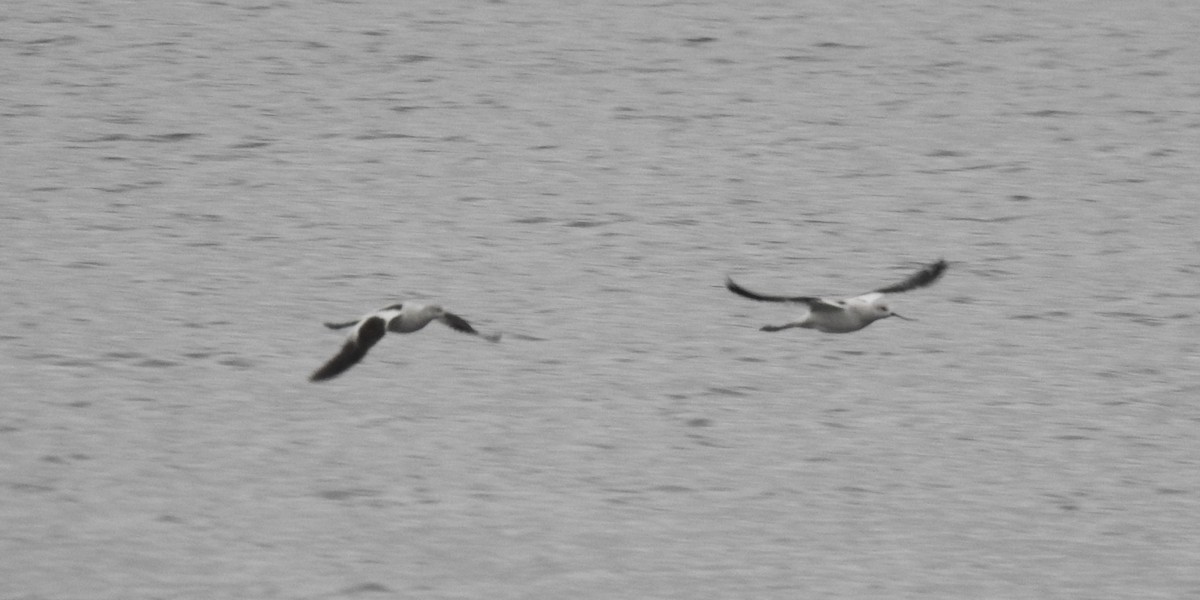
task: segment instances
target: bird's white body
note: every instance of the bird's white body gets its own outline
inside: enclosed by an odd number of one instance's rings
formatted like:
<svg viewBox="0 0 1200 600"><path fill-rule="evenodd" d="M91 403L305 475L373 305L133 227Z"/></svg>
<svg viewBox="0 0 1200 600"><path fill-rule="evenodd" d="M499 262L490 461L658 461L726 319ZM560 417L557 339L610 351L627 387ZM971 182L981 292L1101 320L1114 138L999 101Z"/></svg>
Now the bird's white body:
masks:
<svg viewBox="0 0 1200 600"><path fill-rule="evenodd" d="M393 308L384 309L364 316L362 320L373 315L383 318L387 323L387 331L397 333L410 333L420 330L434 320L443 318L445 312L440 306L409 303L403 303L399 309Z"/></svg>
<svg viewBox="0 0 1200 600"><path fill-rule="evenodd" d="M767 326L769 332L794 327L813 329L827 333L847 333L859 330L880 319L895 315L883 301L883 294L871 293L842 300L821 299L818 305L811 306L809 312L802 319L780 326Z"/></svg>

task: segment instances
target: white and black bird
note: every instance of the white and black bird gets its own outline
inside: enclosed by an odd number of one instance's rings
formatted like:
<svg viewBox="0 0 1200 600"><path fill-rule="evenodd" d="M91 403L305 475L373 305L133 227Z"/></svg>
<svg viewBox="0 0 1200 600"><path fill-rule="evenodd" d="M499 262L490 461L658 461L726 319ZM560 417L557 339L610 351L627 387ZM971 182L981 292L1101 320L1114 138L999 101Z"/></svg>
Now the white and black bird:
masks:
<svg viewBox="0 0 1200 600"><path fill-rule="evenodd" d="M326 327L336 330L354 326L353 331L339 352L310 376L310 382L320 382L336 377L362 360L370 349L388 332L399 333L411 333L422 329L432 321L437 320L457 331L478 336L493 342L499 341L500 334L484 335L475 330L465 319L444 310L440 305L425 305L413 303L403 303L389 306L356 320L338 323L325 323Z"/></svg>
<svg viewBox="0 0 1200 600"><path fill-rule="evenodd" d="M893 312L885 300L885 294L904 292L928 286L936 282L947 271L948 263L944 260L939 260L926 266L903 281L862 295L844 299L832 299L809 296L780 296L761 294L747 290L727 277L726 286L733 293L757 301L805 304L810 311L801 319L781 325L765 325L761 330L773 332L796 327L812 329L828 333L848 333L862 329L877 320L893 316L907 320L913 320Z"/></svg>

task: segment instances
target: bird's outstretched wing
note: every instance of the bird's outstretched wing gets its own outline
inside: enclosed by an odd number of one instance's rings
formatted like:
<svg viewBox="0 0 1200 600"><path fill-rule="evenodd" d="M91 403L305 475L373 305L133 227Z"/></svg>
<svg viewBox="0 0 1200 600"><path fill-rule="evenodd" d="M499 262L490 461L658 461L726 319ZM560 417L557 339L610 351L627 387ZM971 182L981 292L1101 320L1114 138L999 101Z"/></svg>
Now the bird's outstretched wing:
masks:
<svg viewBox="0 0 1200 600"><path fill-rule="evenodd" d="M727 277L726 282L727 289L736 294L754 300L768 302L793 303L805 304L812 310L817 312L842 310L841 306L821 298L809 296L779 296L762 294L748 290Z"/></svg>
<svg viewBox="0 0 1200 600"><path fill-rule="evenodd" d="M461 332L479 336L491 342L497 342L501 338L500 334L493 334L485 335L480 333L476 330L464 319L450 312L443 312L440 321L455 330Z"/></svg>
<svg viewBox="0 0 1200 600"><path fill-rule="evenodd" d="M478 336L492 342L498 342L502 336L498 333L485 335L474 329L466 320L455 314L448 312L444 312L438 320L457 331Z"/></svg>
<svg viewBox="0 0 1200 600"><path fill-rule="evenodd" d="M442 316L440 320L448 326L457 331L474 335L478 335L478 332L464 319L450 312L443 312Z"/></svg>
<svg viewBox="0 0 1200 600"><path fill-rule="evenodd" d="M342 323L325 322L324 324L327 328L336 330L341 329L355 325L360 321L354 319L353 321L341 322Z"/></svg>
<svg viewBox="0 0 1200 600"><path fill-rule="evenodd" d="M310 381L319 382L334 378L362 360L372 346L376 344L386 333L386 325L383 319L379 317L368 317L345 343L339 353L327 362L310 376Z"/></svg>
<svg viewBox="0 0 1200 600"><path fill-rule="evenodd" d="M945 272L948 266L948 262L943 259L926 266L903 281L896 284L875 290L874 292L887 294L904 292L919 288L928 286L936 282Z"/></svg>

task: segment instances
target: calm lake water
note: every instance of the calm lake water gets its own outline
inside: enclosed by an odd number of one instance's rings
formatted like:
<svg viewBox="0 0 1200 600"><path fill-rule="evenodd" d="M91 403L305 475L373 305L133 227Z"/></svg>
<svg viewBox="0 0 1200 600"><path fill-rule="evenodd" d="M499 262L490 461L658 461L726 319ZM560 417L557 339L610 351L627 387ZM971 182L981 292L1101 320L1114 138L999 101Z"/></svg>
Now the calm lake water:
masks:
<svg viewBox="0 0 1200 600"><path fill-rule="evenodd" d="M0 599L432 598L437 599L1200 598L1200 218L1200 44L1200 6L1163 0L1142 3L704 2L105 2L14 2L0 14L0 220L0 353ZM892 282L940 256L953 264L939 285L893 298L895 309L919 321L885 320L851 336L757 330L796 317L795 307L747 302L722 288L725 274L766 293L852 295ZM344 339L320 326L406 299L438 302L505 340L493 345L435 325L416 335L389 337L346 376L318 386L305 379Z"/></svg>

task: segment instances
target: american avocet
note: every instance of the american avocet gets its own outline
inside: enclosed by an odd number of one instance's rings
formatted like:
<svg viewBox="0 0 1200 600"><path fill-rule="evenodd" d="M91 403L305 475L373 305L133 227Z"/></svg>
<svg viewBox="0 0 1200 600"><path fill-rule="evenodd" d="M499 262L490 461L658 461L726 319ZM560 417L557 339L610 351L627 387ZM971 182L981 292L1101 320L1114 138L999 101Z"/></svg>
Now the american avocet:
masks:
<svg viewBox="0 0 1200 600"><path fill-rule="evenodd" d="M324 323L329 329L341 329L354 326L354 330L338 353L310 376L310 381L317 382L327 380L339 375L363 359L371 347L377 343L387 332L402 333L411 333L422 329L435 319L457 331L479 336L493 342L499 341L500 334L483 335L476 331L467 321L437 305L425 305L413 303L403 303L389 306L356 320L339 323Z"/></svg>
<svg viewBox="0 0 1200 600"><path fill-rule="evenodd" d="M766 325L761 330L773 332L796 327L813 329L828 333L846 333L859 330L880 319L893 316L908 320L913 320L893 312L885 301L884 294L899 293L931 285L943 275L949 264L943 259L926 266L903 281L865 294L840 300L806 296L779 296L759 294L745 289L727 277L726 287L735 294L758 301L806 304L810 311L802 319L782 325Z"/></svg>

